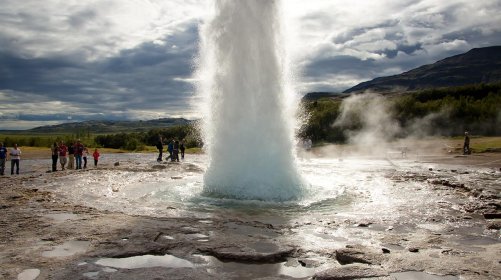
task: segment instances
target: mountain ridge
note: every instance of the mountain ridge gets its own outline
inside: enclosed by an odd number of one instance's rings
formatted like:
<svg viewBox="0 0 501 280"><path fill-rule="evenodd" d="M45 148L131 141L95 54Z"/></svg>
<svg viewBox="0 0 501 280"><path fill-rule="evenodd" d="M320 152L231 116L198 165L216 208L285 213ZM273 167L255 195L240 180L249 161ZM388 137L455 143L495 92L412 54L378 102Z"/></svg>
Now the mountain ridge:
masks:
<svg viewBox="0 0 501 280"><path fill-rule="evenodd" d="M431 64L424 65L396 75L382 77L378 77L372 80L360 83L342 92L344 93L359 93L368 91L375 92L401 92L443 87L468 85L468 84L491 83L501 81L501 46L491 46L482 48L474 48L467 52L442 59Z"/></svg>
<svg viewBox="0 0 501 280"><path fill-rule="evenodd" d="M91 133L108 133L131 132L138 132L145 131L156 128L165 128L180 125L186 125L192 123L193 121L183 118L158 118L160 119L146 120L92 120L77 122L65 123L53 125L41 126L25 130L16 130L17 132L40 133L70 133L79 131L83 131ZM9 130L5 130L10 132Z"/></svg>

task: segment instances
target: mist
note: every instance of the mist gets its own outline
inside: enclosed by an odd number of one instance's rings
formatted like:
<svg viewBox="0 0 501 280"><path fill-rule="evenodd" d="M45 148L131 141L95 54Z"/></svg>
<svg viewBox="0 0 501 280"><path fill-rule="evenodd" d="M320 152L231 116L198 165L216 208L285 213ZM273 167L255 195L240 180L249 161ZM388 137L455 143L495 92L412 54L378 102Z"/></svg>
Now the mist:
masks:
<svg viewBox="0 0 501 280"><path fill-rule="evenodd" d="M405 122L399 121L393 102L389 97L374 93L364 93L350 96L344 99L341 105L339 115L332 125L342 130L347 140L347 146L340 148L340 146L334 150L339 156L351 154L374 156L404 157L410 154L421 154L432 153L451 148L445 141L441 144L432 146L424 140L446 134L450 132L437 129L435 125L437 120L446 119L450 112L445 108L440 111L429 114L422 117L405 120ZM332 146L329 151L323 152L333 152Z"/></svg>

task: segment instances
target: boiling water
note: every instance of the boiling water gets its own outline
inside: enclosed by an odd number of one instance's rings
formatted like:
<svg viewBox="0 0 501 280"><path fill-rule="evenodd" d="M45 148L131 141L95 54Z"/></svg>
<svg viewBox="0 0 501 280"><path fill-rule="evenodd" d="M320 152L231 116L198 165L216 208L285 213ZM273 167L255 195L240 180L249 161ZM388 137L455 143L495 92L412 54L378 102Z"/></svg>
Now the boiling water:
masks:
<svg viewBox="0 0 501 280"><path fill-rule="evenodd" d="M120 168L108 167L100 167L81 172L67 171L57 174L62 176L48 180L41 178L42 182L35 184L60 194L77 204L81 204L103 210L117 211L132 215L163 216L190 216L209 217L215 212L230 211L234 214L268 216L294 217L305 215L340 212L347 213L374 213L383 214L383 209L387 209L390 215L394 209L392 205L402 202L391 196L387 196L386 191L392 188L393 184L387 177L394 170L394 166L383 160L345 159L341 162L335 158L322 158L298 159L298 170L310 184L310 191L303 199L296 201L280 202L276 201L248 200L214 197L204 195L204 174L208 167L206 155L188 155L184 163L157 164L153 156L141 154L106 155L103 164L120 161ZM373 200L369 205L366 200L369 197Z"/></svg>
<svg viewBox="0 0 501 280"><path fill-rule="evenodd" d="M294 160L293 133L294 121L293 110L290 100L287 60L284 47L284 34L280 11L281 1L215 0L215 14L201 28L200 62L198 74L200 82L199 91L204 99L204 141L209 157L209 163L204 178L204 192L214 197L281 201L298 200L304 196L304 184Z"/></svg>

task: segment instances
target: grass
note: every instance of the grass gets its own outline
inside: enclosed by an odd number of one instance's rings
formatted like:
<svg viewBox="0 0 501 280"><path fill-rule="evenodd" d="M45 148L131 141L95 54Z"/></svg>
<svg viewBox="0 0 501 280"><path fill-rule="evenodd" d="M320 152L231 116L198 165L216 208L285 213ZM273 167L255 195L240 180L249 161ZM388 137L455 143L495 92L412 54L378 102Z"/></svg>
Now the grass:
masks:
<svg viewBox="0 0 501 280"><path fill-rule="evenodd" d="M484 152L493 151L498 150L496 151L501 151L501 137L471 137L470 140L470 146L474 152Z"/></svg>
<svg viewBox="0 0 501 280"><path fill-rule="evenodd" d="M501 137L494 137L474 136L470 136L470 147L473 153L493 152L497 152L501 151ZM457 137L444 138L445 141L447 141L448 145L452 147L456 150L462 150L464 142L464 137L459 136Z"/></svg>
<svg viewBox="0 0 501 280"><path fill-rule="evenodd" d="M495 152L501 152L501 137L494 137L472 136L470 138L470 147L474 153ZM23 158L50 158L50 147L41 147L19 146L22 152ZM141 151L129 151L120 149L104 148L98 148L101 154L116 153L156 153L159 151L153 146L143 146ZM464 137L451 137L449 138L440 138L444 141L455 150L461 150L463 145ZM190 148L185 151L186 154L202 154L203 150L200 148ZM88 146L90 154L94 151L95 147ZM318 142L316 146L320 146ZM167 152L165 148L164 152Z"/></svg>

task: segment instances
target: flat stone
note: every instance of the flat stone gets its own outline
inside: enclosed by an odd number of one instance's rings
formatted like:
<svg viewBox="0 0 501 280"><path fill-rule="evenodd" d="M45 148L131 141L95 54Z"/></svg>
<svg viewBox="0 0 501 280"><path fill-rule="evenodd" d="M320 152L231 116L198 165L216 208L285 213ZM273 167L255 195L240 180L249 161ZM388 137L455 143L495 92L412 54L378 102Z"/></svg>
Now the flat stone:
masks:
<svg viewBox="0 0 501 280"><path fill-rule="evenodd" d="M374 251L368 248L346 248L342 249L336 250L335 255L337 261L342 265L355 263L374 264L380 264L384 258L382 254Z"/></svg>
<svg viewBox="0 0 501 280"><path fill-rule="evenodd" d="M295 248L287 246L283 246L279 245L281 246L276 246L275 250L268 252L262 252L258 251L254 248L244 247L232 247L214 248L210 248L200 249L201 252L211 255L222 261L250 262L255 263L274 263L284 261L295 252Z"/></svg>
<svg viewBox="0 0 501 280"><path fill-rule="evenodd" d="M340 267L335 268L331 268L317 273L313 276L313 279L318 280L346 280L363 278L382 277L390 275L384 270L379 268L362 265L355 264L353 265L348 265Z"/></svg>

